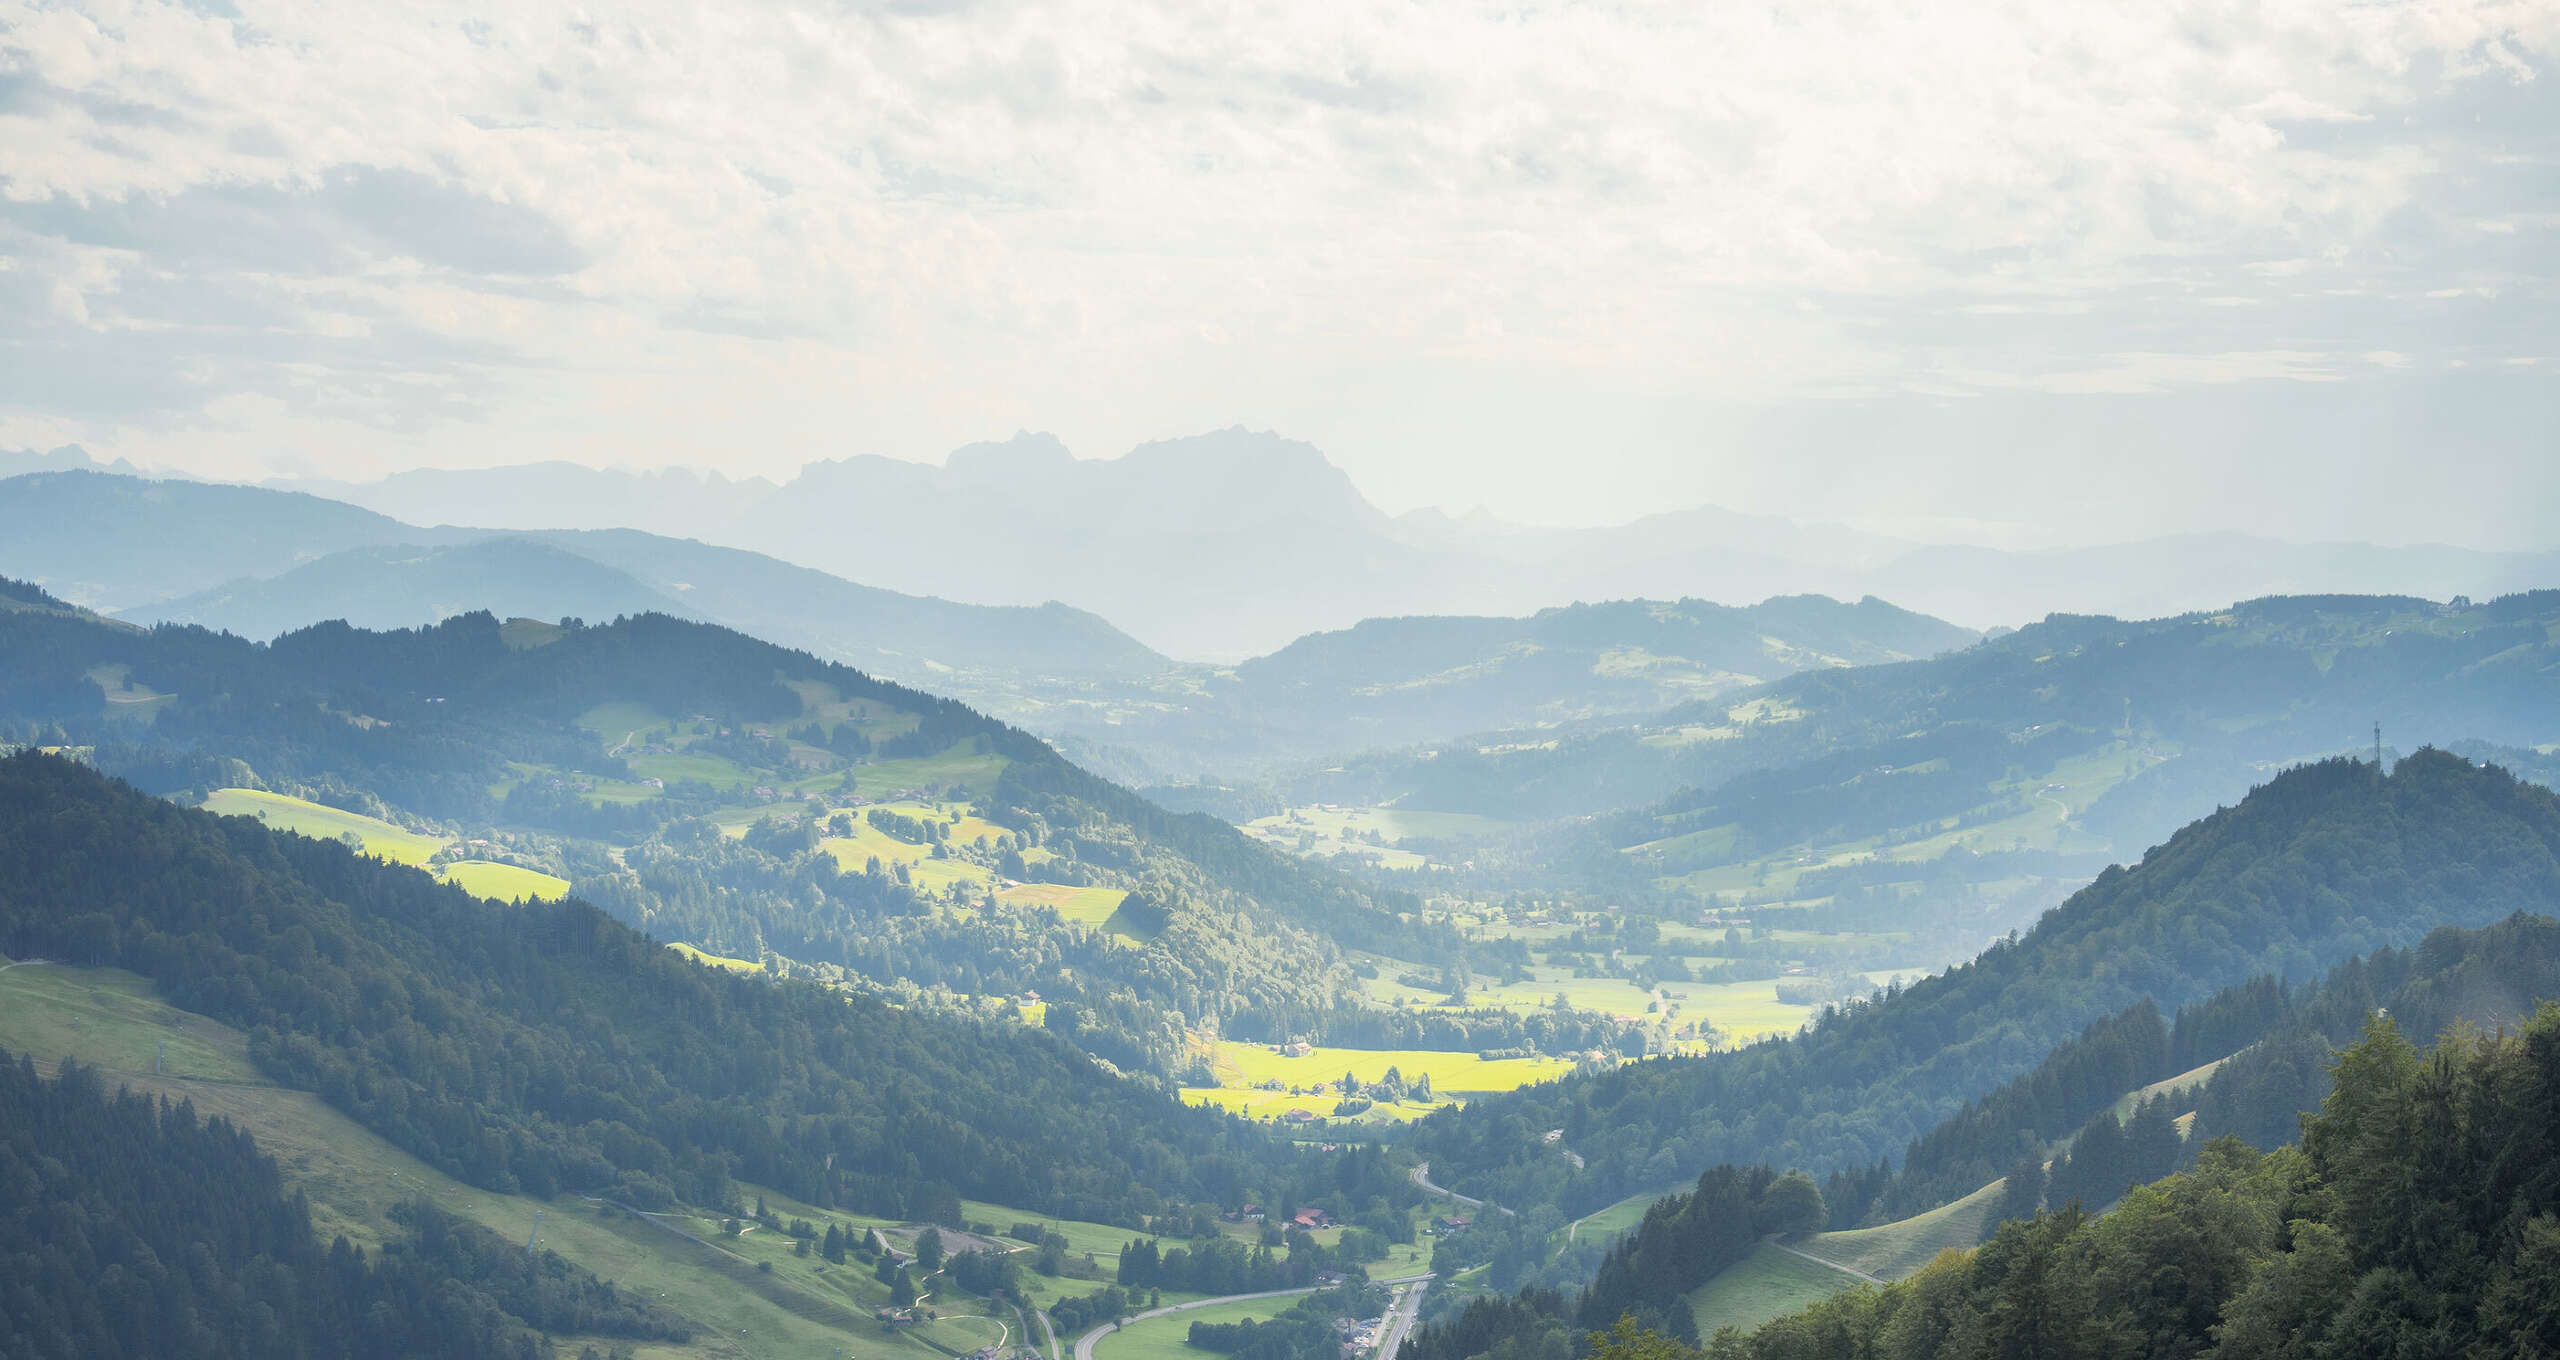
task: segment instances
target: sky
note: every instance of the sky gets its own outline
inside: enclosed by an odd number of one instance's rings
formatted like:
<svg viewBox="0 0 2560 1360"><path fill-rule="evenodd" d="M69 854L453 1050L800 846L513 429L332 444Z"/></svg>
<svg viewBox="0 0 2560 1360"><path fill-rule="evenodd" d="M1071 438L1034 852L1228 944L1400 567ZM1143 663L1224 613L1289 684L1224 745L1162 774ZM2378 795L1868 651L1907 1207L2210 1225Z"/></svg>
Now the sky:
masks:
<svg viewBox="0 0 2560 1360"><path fill-rule="evenodd" d="M2560 548L2560 0L2210 3L1362 4L1127 3L657 4L0 3L0 449L62 445L205 476L345 476L550 459L784 475L808 460L868 453L920 459L1019 429L1055 431L1083 457L1236 423L1315 442L1385 509L1480 507L1522 522L1595 525L1700 502L1954 541L2075 544L2197 529L2506 548Z"/></svg>

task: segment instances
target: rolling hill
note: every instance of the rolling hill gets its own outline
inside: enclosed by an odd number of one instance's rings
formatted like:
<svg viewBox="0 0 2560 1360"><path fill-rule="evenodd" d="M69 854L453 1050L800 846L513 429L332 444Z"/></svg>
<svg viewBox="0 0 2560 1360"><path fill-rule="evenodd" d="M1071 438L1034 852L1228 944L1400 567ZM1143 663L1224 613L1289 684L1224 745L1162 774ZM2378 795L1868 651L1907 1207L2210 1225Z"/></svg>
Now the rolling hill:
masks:
<svg viewBox="0 0 2560 1360"><path fill-rule="evenodd" d="M2372 766L2338 759L2289 771L2157 847L2132 869L2110 869L2016 940L1997 945L1976 961L1828 1017L1806 1034L1707 1057L1662 1059L1492 1098L1422 1121L1415 1140L1442 1183L1518 1206L1551 1203L1575 1213L1716 1162L1762 1161L1826 1172L1880 1161L1978 1094L2033 1067L2064 1033L2142 999L2175 1008L2267 970L2303 982L2369 948L2412 945L2437 925L2483 925L2517 912L2560 908L2560 798L2502 772L2429 750L2404 761L2385 779ZM1576 1170L1518 1130L1554 1128L1588 1163Z"/></svg>
<svg viewBox="0 0 2560 1360"><path fill-rule="evenodd" d="M1046 1024L1125 1068L1172 1073L1191 1048L1190 1026L1328 1010L1353 990L1343 951L1357 946L1428 958L1445 950L1445 927L1421 928L1407 903L1274 851L1205 816L1174 816L1069 764L1037 740L964 707L720 628L649 613L582 628L464 615L425 630L374 632L328 623L262 645L185 626L141 631L89 617L0 613L0 724L91 749L99 765L190 801L245 783L370 815L428 835L428 866L462 878L563 879L624 920L723 955L826 971L948 1009L1014 1004L1006 998L1044 996Z"/></svg>

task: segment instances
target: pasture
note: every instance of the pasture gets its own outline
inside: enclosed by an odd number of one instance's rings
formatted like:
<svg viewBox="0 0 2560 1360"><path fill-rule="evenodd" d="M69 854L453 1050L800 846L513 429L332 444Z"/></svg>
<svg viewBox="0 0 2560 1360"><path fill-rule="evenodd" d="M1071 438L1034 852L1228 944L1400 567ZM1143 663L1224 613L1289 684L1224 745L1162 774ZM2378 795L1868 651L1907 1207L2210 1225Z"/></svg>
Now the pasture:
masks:
<svg viewBox="0 0 2560 1360"><path fill-rule="evenodd" d="M1861 1283L1852 1276L1791 1255L1764 1241L1743 1259L1690 1294L1689 1301L1699 1334L1705 1338L1724 1325L1748 1330Z"/></svg>
<svg viewBox="0 0 2560 1360"><path fill-rule="evenodd" d="M570 887L568 881L547 873L512 865L488 861L468 860L450 863L439 872L440 878L478 897L497 902L552 901L566 896Z"/></svg>
<svg viewBox="0 0 2560 1360"><path fill-rule="evenodd" d="M1126 889L1024 882L996 893L997 902L1014 907L1044 907L1057 911L1062 920L1105 932L1134 945L1144 945L1148 934L1118 912L1128 893Z"/></svg>
<svg viewBox="0 0 2560 1360"><path fill-rule="evenodd" d="M1791 1245L1808 1254L1879 1278L1898 1279L1913 1273L1948 1249L1969 1249L1981 1240L1987 1221L1996 1210L2005 1181L1996 1180L1961 1199L1910 1218L1875 1227L1814 1234Z"/></svg>
<svg viewBox="0 0 2560 1360"><path fill-rule="evenodd" d="M741 958L712 954L688 943L674 942L667 947L692 961L733 972L763 972L763 965L758 962Z"/></svg>
<svg viewBox="0 0 2560 1360"><path fill-rule="evenodd" d="M422 864L447 842L441 838L416 833L375 818L276 793L242 788L226 788L214 791L201 806L205 810L219 815L252 816L270 827L319 839L334 840L351 833L363 840L365 853L395 863L413 866Z"/></svg>
<svg viewBox="0 0 2560 1360"><path fill-rule="evenodd" d="M1485 1060L1473 1054L1426 1050L1373 1050L1318 1047L1299 1057L1276 1053L1267 1045L1221 1040L1213 1064L1220 1086L1184 1088L1181 1094L1186 1103L1210 1105L1254 1118L1273 1118L1299 1107L1329 1119L1340 1091L1324 1089L1350 1072L1358 1083L1378 1082L1393 1067L1408 1084L1427 1074L1432 1082L1434 1102L1377 1106L1359 1119L1413 1119L1436 1105L1456 1103L1471 1095L1505 1091L1570 1073L1574 1065L1571 1059L1550 1057ZM1260 1089L1262 1082L1279 1081L1281 1090ZM1307 1093L1291 1094L1289 1086Z"/></svg>
<svg viewBox="0 0 2560 1360"><path fill-rule="evenodd" d="M1190 1347L1186 1339L1193 1322L1232 1323L1247 1319L1268 1320L1287 1310L1295 1301L1291 1296L1193 1308L1130 1324L1099 1339L1094 1349L1095 1360L1203 1360L1215 1353Z"/></svg>

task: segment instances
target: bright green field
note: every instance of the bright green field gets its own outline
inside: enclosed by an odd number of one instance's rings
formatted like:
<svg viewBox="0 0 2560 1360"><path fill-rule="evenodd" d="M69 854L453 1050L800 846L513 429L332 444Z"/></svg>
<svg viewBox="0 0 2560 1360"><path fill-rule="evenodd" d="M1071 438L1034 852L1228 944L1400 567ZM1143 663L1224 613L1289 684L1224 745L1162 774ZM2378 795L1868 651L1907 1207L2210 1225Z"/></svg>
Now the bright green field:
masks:
<svg viewBox="0 0 2560 1360"><path fill-rule="evenodd" d="M440 838L417 834L378 819L271 792L241 788L228 788L214 791L201 806L216 814L254 817L274 828L330 841L352 832L363 840L366 853L396 863L414 866L421 864L446 843Z"/></svg>
<svg viewBox="0 0 2560 1360"><path fill-rule="evenodd" d="M763 965L755 961L740 958L711 954L687 943L677 942L669 945L670 949L694 961L734 972L763 972Z"/></svg>
<svg viewBox="0 0 2560 1360"><path fill-rule="evenodd" d="M1647 1209L1662 1196L1654 1192L1633 1196L1591 1214L1578 1221L1575 1239L1605 1242L1615 1235L1632 1229L1641 1222Z"/></svg>
<svg viewBox="0 0 2560 1360"><path fill-rule="evenodd" d="M1338 1094L1297 1095L1252 1089L1262 1082L1276 1079L1285 1086L1312 1087L1338 1081L1347 1070L1361 1083L1378 1081L1393 1066L1407 1082L1428 1074L1439 1104L1472 1094L1506 1091L1570 1073L1574 1063L1564 1058L1535 1058L1486 1061L1472 1054L1439 1051L1315 1048L1303 1057L1286 1056L1260 1044L1221 1040L1215 1061L1221 1087L1184 1089L1181 1096L1188 1103L1213 1105L1264 1119L1296 1107L1329 1118ZM1385 1118L1424 1112L1417 1104L1408 1111L1384 1110Z"/></svg>
<svg viewBox="0 0 2560 1360"><path fill-rule="evenodd" d="M570 886L567 881L549 874L512 865L485 861L458 861L445 866L440 877L474 895L491 901L556 900L566 895Z"/></svg>
<svg viewBox="0 0 2560 1360"><path fill-rule="evenodd" d="M1293 1298L1284 1297L1189 1309L1134 1323L1104 1336L1094 1346L1095 1360L1207 1360L1215 1353L1191 1348L1186 1341L1190 1327L1193 1322L1230 1323L1248 1319L1269 1320L1296 1302Z"/></svg>
<svg viewBox="0 0 2560 1360"><path fill-rule="evenodd" d="M1700 1337L1711 1337L1718 1327L1731 1326L1746 1330L1859 1284L1856 1278L1790 1255L1764 1241L1739 1263L1714 1277L1689 1296Z"/></svg>

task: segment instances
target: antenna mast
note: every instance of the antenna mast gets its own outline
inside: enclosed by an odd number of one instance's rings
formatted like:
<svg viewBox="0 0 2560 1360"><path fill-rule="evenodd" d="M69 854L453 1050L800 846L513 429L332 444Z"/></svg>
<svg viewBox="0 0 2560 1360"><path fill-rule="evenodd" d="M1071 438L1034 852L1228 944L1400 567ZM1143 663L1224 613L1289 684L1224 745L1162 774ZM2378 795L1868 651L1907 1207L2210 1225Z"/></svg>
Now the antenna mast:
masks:
<svg viewBox="0 0 2560 1360"><path fill-rule="evenodd" d="M2381 729L2377 719L2374 725L2374 761L2378 774L2383 772L2383 754Z"/></svg>

